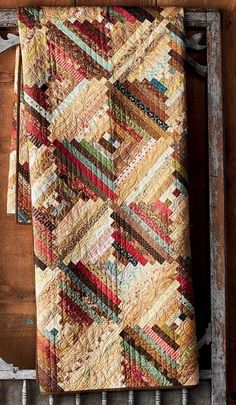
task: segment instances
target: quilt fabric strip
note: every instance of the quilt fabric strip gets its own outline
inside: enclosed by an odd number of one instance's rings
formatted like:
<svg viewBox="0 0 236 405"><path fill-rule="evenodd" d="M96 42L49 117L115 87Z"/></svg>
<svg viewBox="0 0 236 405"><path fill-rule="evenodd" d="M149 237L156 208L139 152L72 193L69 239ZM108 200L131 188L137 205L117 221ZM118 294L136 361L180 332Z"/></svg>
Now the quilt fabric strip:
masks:
<svg viewBox="0 0 236 405"><path fill-rule="evenodd" d="M29 207L32 203L32 220L34 237L37 315L37 375L42 392L159 388L163 387L190 386L198 384L198 368L190 260L187 180L186 169L186 129L185 84L183 64L184 49L183 10L178 8L90 7L44 8L21 8L18 13L23 72L23 91L21 96L19 143L24 186L18 197L18 207L24 207L24 188L26 192L25 222L29 221Z"/></svg>

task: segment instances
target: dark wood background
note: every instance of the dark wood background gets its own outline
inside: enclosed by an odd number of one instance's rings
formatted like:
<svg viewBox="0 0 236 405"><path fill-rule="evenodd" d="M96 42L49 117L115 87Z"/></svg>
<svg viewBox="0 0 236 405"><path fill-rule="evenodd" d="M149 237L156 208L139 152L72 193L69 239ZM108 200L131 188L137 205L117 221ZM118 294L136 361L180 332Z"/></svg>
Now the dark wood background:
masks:
<svg viewBox="0 0 236 405"><path fill-rule="evenodd" d="M0 225L1 229L0 250L0 357L20 368L35 368L35 320L34 281L32 247L32 228L28 225L16 225L14 217L5 215L9 146L11 129L13 93L14 50L9 50L5 55L0 55L0 192ZM209 317L209 281L207 272L209 260L208 237L208 210L207 187L207 156L206 105L205 101L206 93L204 80L194 75L188 68L187 75L187 91L189 126L189 164L191 219L191 232L193 263L193 274L195 290L195 304L197 316L199 338L203 334ZM226 149L226 180L227 254L227 313L228 335L227 339L228 349L228 383L229 405L236 404L236 306L234 297L236 284L236 183L236 32L236 12L224 10L222 14L224 105ZM33 0L29 1L1 0L0 8L26 4L74 5L72 0L43 1ZM201 366L209 369L209 354L206 350L201 356ZM188 7L194 3L186 1ZM232 6L234 1L226 3Z"/></svg>

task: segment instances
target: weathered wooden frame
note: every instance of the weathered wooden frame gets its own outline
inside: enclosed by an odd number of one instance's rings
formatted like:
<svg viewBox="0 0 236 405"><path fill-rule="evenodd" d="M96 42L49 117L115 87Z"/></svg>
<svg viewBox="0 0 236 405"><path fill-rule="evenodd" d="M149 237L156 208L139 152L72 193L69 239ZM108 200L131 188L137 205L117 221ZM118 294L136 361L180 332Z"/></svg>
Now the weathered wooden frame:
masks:
<svg viewBox="0 0 236 405"><path fill-rule="evenodd" d="M226 405L226 299L226 284L225 237L224 156L223 123L222 84L221 59L221 20L219 10L205 10L186 10L185 17L185 23L187 27L206 28L207 48L207 84L208 126L208 150L209 162L208 166L209 180L210 248L211 301L211 337L212 341L211 374L206 370L202 370L201 379L211 378L212 383L211 396L211 405ZM22 399L22 404L25 405L27 400L26 380L34 380L36 376L35 370L19 370L0 359L0 380L9 379L23 380ZM0 9L0 28L12 28L17 26L16 9ZM183 389L182 394L182 404L187 405L188 401L187 390ZM161 404L160 391L156 391L156 404ZM128 403L133 405L133 394L130 390ZM106 405L106 397L104 392L102 398L102 403ZM78 394L75 398L76 405L81 402ZM49 404L53 404L53 397L49 396Z"/></svg>
<svg viewBox="0 0 236 405"><path fill-rule="evenodd" d="M226 300L226 265L225 224L225 204L224 153L223 109L222 84L221 39L221 21L219 12L214 11L206 13L207 21L206 29L207 35L208 87L208 142L209 164L209 193L210 215L210 262L211 284L211 312L212 334L212 358L211 362L212 372L212 404L226 404Z"/></svg>

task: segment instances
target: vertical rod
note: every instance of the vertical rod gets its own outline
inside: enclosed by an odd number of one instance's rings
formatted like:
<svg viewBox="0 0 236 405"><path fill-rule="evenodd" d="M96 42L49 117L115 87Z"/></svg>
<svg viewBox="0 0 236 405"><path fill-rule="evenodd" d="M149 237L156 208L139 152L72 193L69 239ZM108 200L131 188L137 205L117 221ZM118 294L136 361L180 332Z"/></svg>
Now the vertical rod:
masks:
<svg viewBox="0 0 236 405"><path fill-rule="evenodd" d="M133 390L130 390L128 393L128 405L134 405L134 394Z"/></svg>
<svg viewBox="0 0 236 405"><path fill-rule="evenodd" d="M49 405L54 405L54 399L53 395L49 395Z"/></svg>
<svg viewBox="0 0 236 405"><path fill-rule="evenodd" d="M102 405L107 405L107 397L106 392L103 391L102 394Z"/></svg>
<svg viewBox="0 0 236 405"><path fill-rule="evenodd" d="M75 394L75 405L81 405L81 398L80 394Z"/></svg>
<svg viewBox="0 0 236 405"><path fill-rule="evenodd" d="M182 405L188 405L189 393L189 392L186 388L182 388Z"/></svg>
<svg viewBox="0 0 236 405"><path fill-rule="evenodd" d="M156 390L155 393L155 405L161 405L161 391L160 390Z"/></svg>
<svg viewBox="0 0 236 405"><path fill-rule="evenodd" d="M22 391L22 405L27 405L27 381L25 380L23 380Z"/></svg>

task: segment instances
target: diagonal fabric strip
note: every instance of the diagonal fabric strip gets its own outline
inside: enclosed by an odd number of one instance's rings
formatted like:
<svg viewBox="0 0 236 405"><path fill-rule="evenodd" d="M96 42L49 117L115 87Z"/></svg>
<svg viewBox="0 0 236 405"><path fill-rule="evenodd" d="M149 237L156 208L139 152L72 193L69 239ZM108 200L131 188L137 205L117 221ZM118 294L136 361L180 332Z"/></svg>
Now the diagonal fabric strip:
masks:
<svg viewBox="0 0 236 405"><path fill-rule="evenodd" d="M21 88L18 166L18 215L22 222L30 222L29 209L31 205L34 240L37 316L37 374L41 391L48 393L100 390L166 388L197 385L199 379L191 273L186 162L186 126L183 10L178 8L115 7L23 8L18 11L22 59L23 83Z"/></svg>

